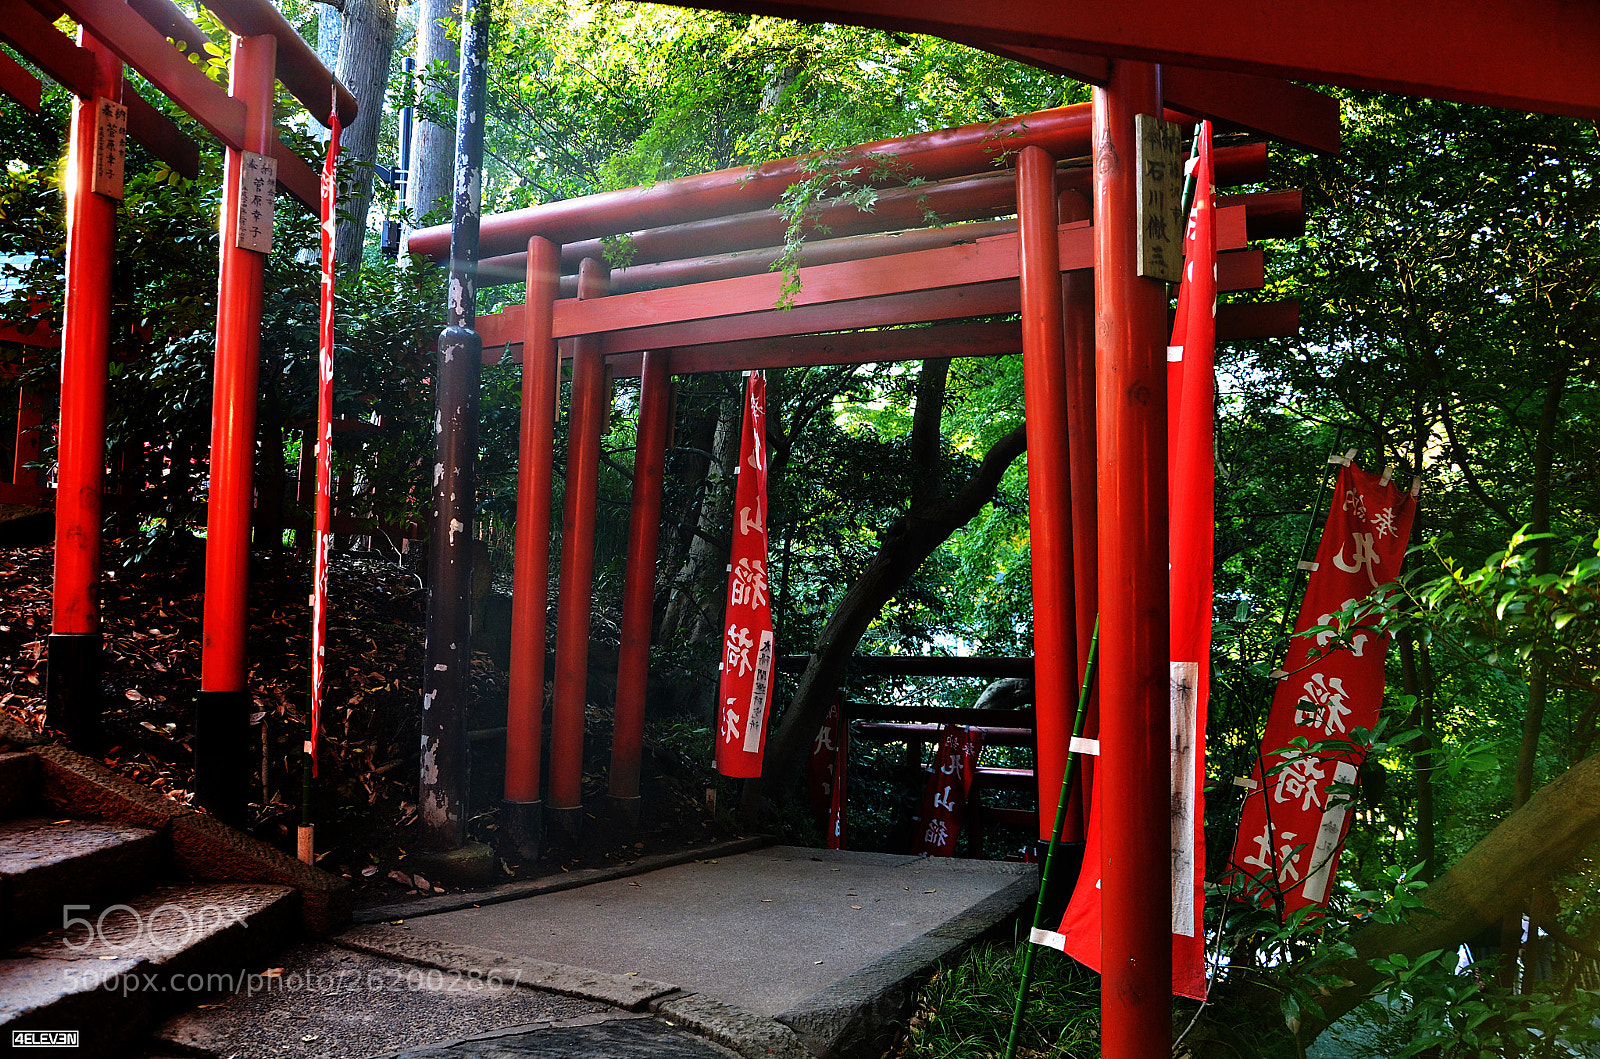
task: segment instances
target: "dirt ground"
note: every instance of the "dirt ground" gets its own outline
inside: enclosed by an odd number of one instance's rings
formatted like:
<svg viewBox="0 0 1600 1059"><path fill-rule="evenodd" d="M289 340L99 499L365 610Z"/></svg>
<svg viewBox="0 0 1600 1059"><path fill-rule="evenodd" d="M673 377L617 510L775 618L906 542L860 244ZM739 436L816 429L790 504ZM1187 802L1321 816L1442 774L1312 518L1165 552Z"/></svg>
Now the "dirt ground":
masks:
<svg viewBox="0 0 1600 1059"><path fill-rule="evenodd" d="M313 801L321 867L353 878L361 903L445 890L407 868L407 849L418 839L415 824L425 591L412 569L381 557L336 552L330 575L329 684L325 694L319 770ZM101 625L105 644L103 679L108 766L181 802L192 798L194 695L199 687L203 555L198 539L188 550L126 563L129 553L112 543L105 554ZM250 677L260 752L252 811L257 836L291 852L299 815L301 760L309 691L309 572L306 561L287 548L274 555L258 554L252 574ZM534 864L497 866L501 881L613 865L736 836L729 816L705 808L708 768L646 735L641 825L629 833L610 820L605 811L610 707L590 704L586 728L584 796L588 819L583 840L574 847L550 846ZM0 546L0 709L37 729L44 726L46 637L50 626L51 548ZM496 836L507 676L486 654L475 653L469 719L473 740L472 836L492 844Z"/></svg>

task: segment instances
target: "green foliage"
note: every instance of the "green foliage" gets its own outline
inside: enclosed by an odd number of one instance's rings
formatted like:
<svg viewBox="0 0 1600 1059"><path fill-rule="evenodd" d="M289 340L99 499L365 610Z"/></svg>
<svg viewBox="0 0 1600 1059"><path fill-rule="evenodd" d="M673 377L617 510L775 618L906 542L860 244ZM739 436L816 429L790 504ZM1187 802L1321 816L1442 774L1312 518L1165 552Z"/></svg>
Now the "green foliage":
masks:
<svg viewBox="0 0 1600 1059"><path fill-rule="evenodd" d="M917 1006L903 1038L889 1054L897 1059L991 1059L1004 1052L1020 979L1020 945L992 944L973 947L957 963L940 969L919 995ZM1099 998L1094 979L1067 957L1048 949L1036 954L1025 1023L1017 1054L1022 1059L1088 1059L1099 1054Z"/></svg>

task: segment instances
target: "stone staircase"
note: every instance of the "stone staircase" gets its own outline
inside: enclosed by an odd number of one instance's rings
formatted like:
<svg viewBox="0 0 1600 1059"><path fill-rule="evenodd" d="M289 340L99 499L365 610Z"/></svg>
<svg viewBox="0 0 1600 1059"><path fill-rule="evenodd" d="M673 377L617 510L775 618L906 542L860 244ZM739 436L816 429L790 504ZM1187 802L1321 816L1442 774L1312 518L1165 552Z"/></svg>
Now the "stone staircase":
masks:
<svg viewBox="0 0 1600 1059"><path fill-rule="evenodd" d="M165 1013L241 987L247 968L258 968L294 937L339 931L349 921L350 885L111 772L97 762L60 747L40 744L35 733L0 718L0 1031L79 1031L77 1054L109 1055L121 1050Z"/></svg>

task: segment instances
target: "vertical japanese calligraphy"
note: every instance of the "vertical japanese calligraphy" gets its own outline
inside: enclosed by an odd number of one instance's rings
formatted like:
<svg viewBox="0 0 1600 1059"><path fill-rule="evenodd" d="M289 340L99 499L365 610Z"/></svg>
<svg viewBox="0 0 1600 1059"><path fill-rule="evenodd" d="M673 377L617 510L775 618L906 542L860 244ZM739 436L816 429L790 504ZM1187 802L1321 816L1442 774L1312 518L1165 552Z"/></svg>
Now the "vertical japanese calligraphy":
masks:
<svg viewBox="0 0 1600 1059"><path fill-rule="evenodd" d="M753 371L747 379L728 586L718 705L716 768L725 775L746 778L760 775L775 653L771 606L768 588L768 537L764 511L767 505L767 464L765 422L765 374Z"/></svg>
<svg viewBox="0 0 1600 1059"><path fill-rule="evenodd" d="M1323 627L1317 634L1295 636L1279 678L1253 779L1258 783L1245 805L1232 863L1257 886L1252 896L1267 905L1280 903L1283 915L1327 901L1347 827L1357 771L1366 752L1354 734L1377 723L1383 692L1387 636L1361 622L1362 604L1376 588L1398 577L1416 507L1415 499L1395 485L1350 464L1341 473L1296 625L1297 634Z"/></svg>
<svg viewBox="0 0 1600 1059"><path fill-rule="evenodd" d="M970 796L982 740L980 732L969 728L945 725L919 815L913 819L914 832L910 852L930 856L953 857Z"/></svg>
<svg viewBox="0 0 1600 1059"><path fill-rule="evenodd" d="M1182 197L1184 156L1181 127L1151 115L1136 115L1137 143L1137 251L1139 276L1176 283L1182 279L1184 224Z"/></svg>
<svg viewBox="0 0 1600 1059"><path fill-rule="evenodd" d="M126 106L104 97L96 99L96 119L94 165L91 181L91 191L117 199L122 199L124 192L124 164L129 110Z"/></svg>
<svg viewBox="0 0 1600 1059"><path fill-rule="evenodd" d="M278 161L273 157L246 151L242 153L242 167L236 246L264 254L270 253L277 182Z"/></svg>
<svg viewBox="0 0 1600 1059"><path fill-rule="evenodd" d="M842 721L841 698L837 693L827 716L818 731L807 764L808 789L814 817L824 832L826 849L844 849L844 794L848 731Z"/></svg>

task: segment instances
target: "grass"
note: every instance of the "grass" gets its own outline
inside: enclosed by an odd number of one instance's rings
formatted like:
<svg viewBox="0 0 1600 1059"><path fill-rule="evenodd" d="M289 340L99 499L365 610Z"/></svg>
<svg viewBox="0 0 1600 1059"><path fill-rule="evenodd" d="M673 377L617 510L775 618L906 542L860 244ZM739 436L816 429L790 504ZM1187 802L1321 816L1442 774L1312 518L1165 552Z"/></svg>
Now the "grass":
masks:
<svg viewBox="0 0 1600 1059"><path fill-rule="evenodd" d="M956 964L940 969L919 994L916 1009L901 1040L887 1054L886 1059L998 1059L1004 1052L1021 973L1022 947L1008 942L975 946ZM1021 1059L1087 1059L1100 1056L1097 978L1060 953L1042 948L1035 955L1033 981L1017 1055Z"/></svg>

